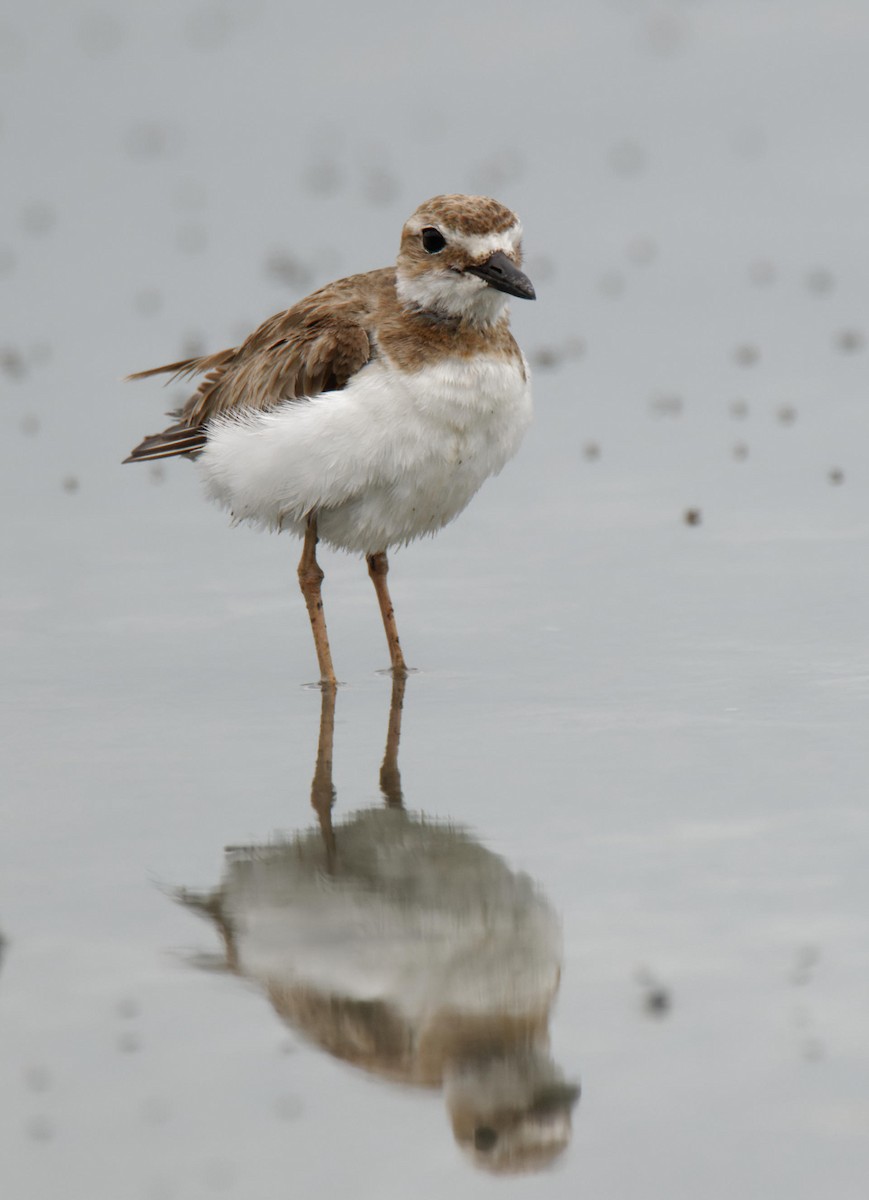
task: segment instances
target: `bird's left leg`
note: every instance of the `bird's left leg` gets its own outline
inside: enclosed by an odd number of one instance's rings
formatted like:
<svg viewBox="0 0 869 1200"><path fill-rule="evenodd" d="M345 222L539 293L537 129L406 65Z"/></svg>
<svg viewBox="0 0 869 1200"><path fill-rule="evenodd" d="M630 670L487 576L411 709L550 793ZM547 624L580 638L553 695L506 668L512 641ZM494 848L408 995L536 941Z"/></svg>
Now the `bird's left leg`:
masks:
<svg viewBox="0 0 869 1200"><path fill-rule="evenodd" d="M408 672L400 645L394 611L387 585L388 562L386 552L382 551L367 556L368 569L377 595L389 648L393 672L404 674Z"/></svg>

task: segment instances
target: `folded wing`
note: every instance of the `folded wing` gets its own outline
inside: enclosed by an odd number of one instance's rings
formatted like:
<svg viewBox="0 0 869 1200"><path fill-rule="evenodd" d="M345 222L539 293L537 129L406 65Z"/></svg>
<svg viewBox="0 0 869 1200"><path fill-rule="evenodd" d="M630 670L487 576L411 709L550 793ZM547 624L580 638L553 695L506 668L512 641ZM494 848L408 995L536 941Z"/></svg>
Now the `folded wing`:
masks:
<svg viewBox="0 0 869 1200"><path fill-rule="evenodd" d="M131 462L178 456L196 457L207 441L209 421L220 415L246 409L265 410L287 400L310 398L325 391L339 390L371 359L373 351L368 329L371 323L372 301L380 288L371 286L370 276L358 276L324 288L293 307L267 320L239 347L150 369L130 376L134 380L167 373L172 379L204 376L197 390L180 410L170 413L177 420L165 430L144 439L123 462ZM373 272L376 285L389 286L391 272Z"/></svg>

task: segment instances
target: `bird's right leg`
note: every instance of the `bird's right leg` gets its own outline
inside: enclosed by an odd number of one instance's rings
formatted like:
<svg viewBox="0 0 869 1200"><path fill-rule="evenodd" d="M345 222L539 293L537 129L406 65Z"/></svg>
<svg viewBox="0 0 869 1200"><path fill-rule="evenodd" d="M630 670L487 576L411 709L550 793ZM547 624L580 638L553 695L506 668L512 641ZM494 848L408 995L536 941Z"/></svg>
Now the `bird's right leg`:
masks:
<svg viewBox="0 0 869 1200"><path fill-rule="evenodd" d="M390 596L387 583L387 576L389 568L386 551L367 555L369 575L374 585L388 642L393 674L407 674L407 668L399 640L393 605Z"/></svg>
<svg viewBox="0 0 869 1200"><path fill-rule="evenodd" d="M298 569L300 587L307 606L319 665L322 685L333 688L337 685L328 639L321 595L321 585L324 575L316 559L317 531L317 522L315 512L308 515L302 554Z"/></svg>

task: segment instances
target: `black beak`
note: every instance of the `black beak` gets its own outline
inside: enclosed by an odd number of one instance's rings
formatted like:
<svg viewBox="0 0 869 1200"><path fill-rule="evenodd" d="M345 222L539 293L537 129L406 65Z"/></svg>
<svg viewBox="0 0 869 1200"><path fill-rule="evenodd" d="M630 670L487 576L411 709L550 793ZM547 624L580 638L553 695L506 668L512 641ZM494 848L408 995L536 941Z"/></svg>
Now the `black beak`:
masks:
<svg viewBox="0 0 869 1200"><path fill-rule="evenodd" d="M578 1085L562 1082L554 1082L543 1087L534 1097L528 1111L541 1117L562 1112L569 1112L578 1100L580 1096L580 1089Z"/></svg>
<svg viewBox="0 0 869 1200"><path fill-rule="evenodd" d="M536 294L530 279L502 252L498 251L493 254L482 264L465 268L466 272L482 278L492 288L516 297L531 300L536 299Z"/></svg>

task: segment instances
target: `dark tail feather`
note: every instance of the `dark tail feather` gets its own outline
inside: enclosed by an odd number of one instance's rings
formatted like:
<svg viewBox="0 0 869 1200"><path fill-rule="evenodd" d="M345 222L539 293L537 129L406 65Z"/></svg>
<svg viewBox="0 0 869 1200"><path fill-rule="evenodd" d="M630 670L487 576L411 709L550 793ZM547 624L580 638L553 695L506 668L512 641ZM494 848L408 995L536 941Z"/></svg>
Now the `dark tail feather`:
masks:
<svg viewBox="0 0 869 1200"><path fill-rule="evenodd" d="M182 360L176 362L134 373L127 376L127 380L139 380L162 374L167 374L174 378L191 376L223 366L236 354L236 350L232 348L214 354Z"/></svg>
<svg viewBox="0 0 869 1200"><path fill-rule="evenodd" d="M179 456L188 456L194 459L206 444L207 436L203 426L192 427L183 423L171 426L162 432L144 439L123 462L125 463L158 459Z"/></svg>

